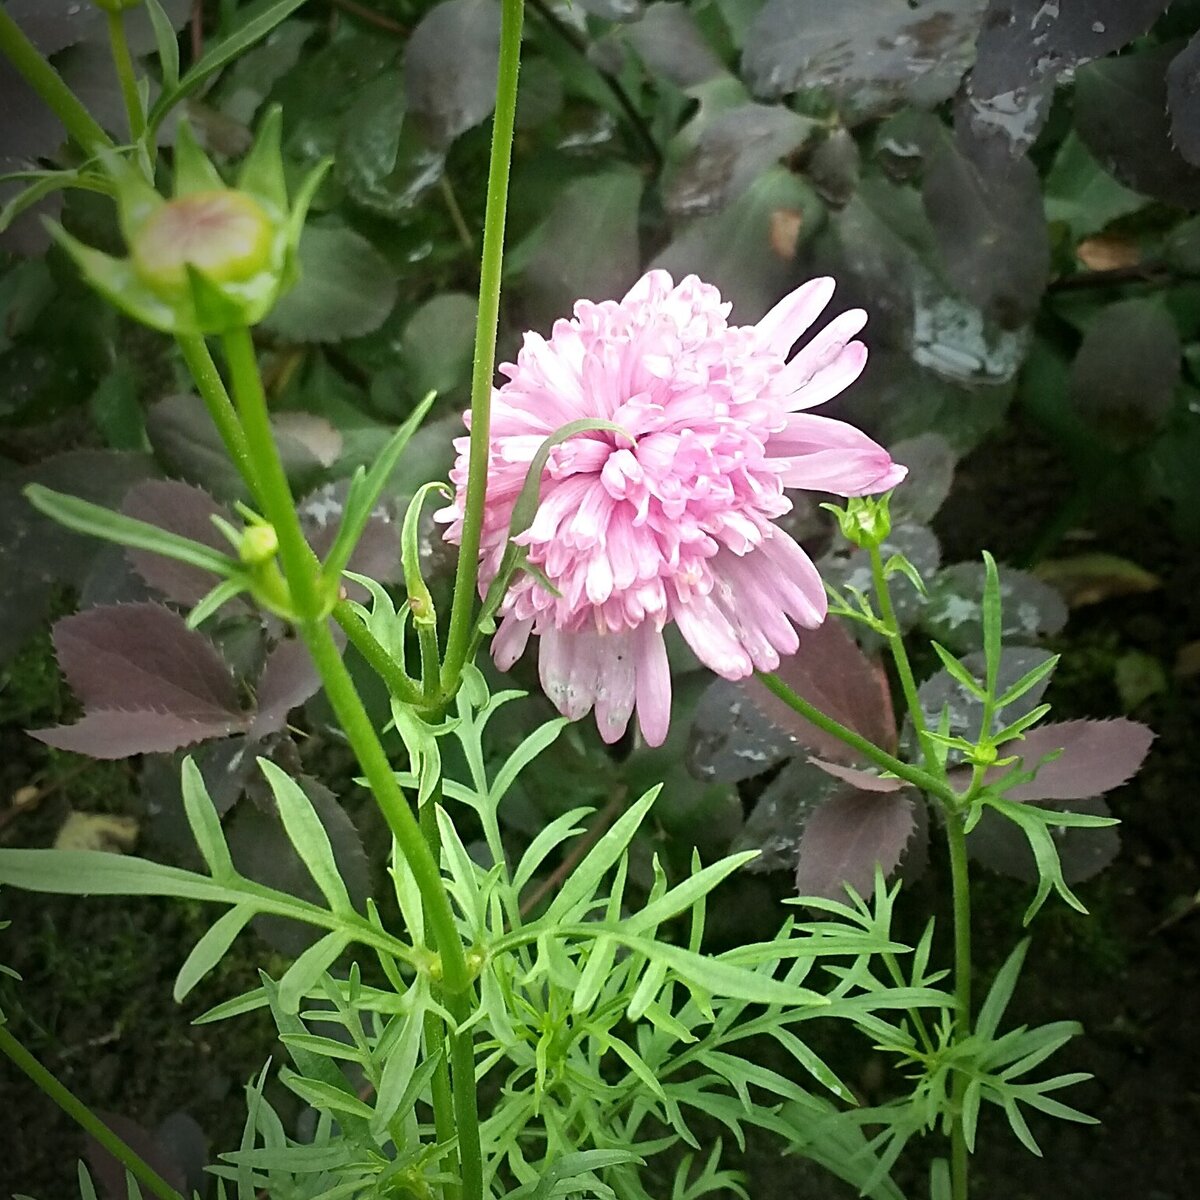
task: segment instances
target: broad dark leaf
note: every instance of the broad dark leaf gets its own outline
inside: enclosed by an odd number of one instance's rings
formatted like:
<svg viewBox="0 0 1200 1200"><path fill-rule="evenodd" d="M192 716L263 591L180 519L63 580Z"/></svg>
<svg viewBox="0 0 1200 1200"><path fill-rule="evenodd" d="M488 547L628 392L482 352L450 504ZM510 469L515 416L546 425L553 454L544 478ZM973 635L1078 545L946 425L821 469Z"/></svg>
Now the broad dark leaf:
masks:
<svg viewBox="0 0 1200 1200"><path fill-rule="evenodd" d="M805 825L817 808L836 794L844 794L846 790L843 784L804 759L794 758L785 765L755 801L741 833L730 849L737 851L752 848L760 851L759 857L751 861L747 868L753 871L795 870Z"/></svg>
<svg viewBox="0 0 1200 1200"><path fill-rule="evenodd" d="M251 795L260 796L262 803L244 803L239 805L228 825L228 841L236 869L255 881L323 906L324 901L313 879L288 838L269 794L257 789ZM297 780L312 803L332 845L334 857L355 908L361 910L371 889L367 858L357 828L334 795L317 780L301 776ZM277 917L256 917L252 925L272 945L287 954L297 955L322 936L321 931Z"/></svg>
<svg viewBox="0 0 1200 1200"><path fill-rule="evenodd" d="M619 298L638 278L639 258L637 235L639 206L643 188L641 174L627 167L619 166L570 182L559 192L543 225L533 236L537 239L522 276L530 326L548 331L551 321L570 311L573 302L582 296L596 301Z"/></svg>
<svg viewBox="0 0 1200 1200"><path fill-rule="evenodd" d="M399 544L400 526L393 517L394 505L386 500L376 506L348 563L348 569L383 582L397 581L402 575ZM334 541L343 516L346 485L344 479L325 485L304 497L297 506L308 540L319 557L324 558ZM349 594L356 599L364 599L367 592L358 585L345 580Z"/></svg>
<svg viewBox="0 0 1200 1200"><path fill-rule="evenodd" d="M852 793L833 796L815 810L804 826L796 875L797 894L804 896L845 899L847 885L863 896L873 895L876 866L880 867L886 877L898 866L915 828L915 805L912 793L879 794Z"/></svg>
<svg viewBox="0 0 1200 1200"><path fill-rule="evenodd" d="M827 87L859 109L875 112L903 97L930 107L952 95L969 64L986 0L923 0L912 8L903 0L768 0L747 32L742 67L755 93L773 98L806 88Z"/></svg>
<svg viewBox="0 0 1200 1200"><path fill-rule="evenodd" d="M87 0L5 0L6 11L44 55L50 55L83 41L107 42L106 16L100 6ZM127 39L133 54L147 53L155 47L153 29L144 6L137 5L124 14ZM181 29L192 13L192 0L160 0L160 4L176 30Z"/></svg>
<svg viewBox="0 0 1200 1200"><path fill-rule="evenodd" d="M433 297L414 312L405 325L401 341L402 354L411 379L413 393L420 396L431 390L443 396L465 388L469 381L473 354L477 301L475 297L462 292L445 292Z"/></svg>
<svg viewBox="0 0 1200 1200"><path fill-rule="evenodd" d="M1188 162L1177 150L1167 108L1168 97L1166 73L1169 64L1181 48L1178 42L1096 62L1081 69L1076 76L1075 107L1077 132L1101 165L1121 182L1146 195L1183 208L1200 208L1200 168Z"/></svg>
<svg viewBox="0 0 1200 1200"><path fill-rule="evenodd" d="M693 88L721 74L724 69L720 60L704 38L684 3L655 2L649 5L642 19L626 28L625 35L652 75L666 80L680 88Z"/></svg>
<svg viewBox="0 0 1200 1200"><path fill-rule="evenodd" d="M1145 758L1155 735L1149 727L1139 722L1122 718L1110 720L1080 720L1039 725L1008 750L1020 756L1022 770L1033 770L1045 755L1061 750L1060 757L1040 767L1034 781L1006 791L1005 799L1016 801L1068 801L1089 798L1121 786L1135 775ZM993 773L998 778L1012 768L1004 768Z"/></svg>
<svg viewBox="0 0 1200 1200"><path fill-rule="evenodd" d="M364 86L343 118L336 159L336 172L356 203L387 218L400 219L411 213L443 176L446 152L434 145L421 122L407 109L401 73L394 70L385 72Z"/></svg>
<svg viewBox="0 0 1200 1200"><path fill-rule="evenodd" d="M1036 310L1049 277L1050 249L1040 181L1035 166L1025 157L1010 159L988 154L969 159L951 139L944 137L926 172L922 195L947 277L956 289L1002 328L1015 329L1028 321Z"/></svg>
<svg viewBox="0 0 1200 1200"><path fill-rule="evenodd" d="M1170 412L1181 376L1181 343L1174 320L1164 306L1148 298L1135 298L1105 306L1090 324L1071 368L1070 387L1072 400L1083 415L1122 445L1141 443L1160 426Z"/></svg>
<svg viewBox="0 0 1200 1200"><path fill-rule="evenodd" d="M801 178L779 165L764 170L744 193L718 213L697 218L686 225L650 265L668 270L678 279L692 272L719 287L724 298L734 304L732 319L739 324L749 324L761 317L795 282L795 259L798 251L819 227L824 207L816 194Z"/></svg>
<svg viewBox="0 0 1200 1200"><path fill-rule="evenodd" d="M750 700L740 685L718 678L707 689L697 705L686 752L687 769L697 778L706 781L732 783L758 776L798 751L798 743L789 731L780 727L760 711L759 706Z"/></svg>
<svg viewBox="0 0 1200 1200"><path fill-rule="evenodd" d="M75 725L34 732L34 736L51 745L104 758L119 758L132 754L176 749L203 739L227 735L245 727L247 719L240 706L230 671L206 637L187 628L180 617L160 604L144 603L91 609L59 621L54 628L54 641L59 663L72 689L85 707L85 718Z"/></svg>
<svg viewBox="0 0 1200 1200"><path fill-rule="evenodd" d="M1000 874L1031 884L1039 880L1037 866L1025 835L1021 828L993 809L985 808L982 817L967 839L968 851L975 861ZM1091 878L1115 860L1120 848L1120 835L1116 827L1051 827L1050 831L1059 856L1065 881L1070 885ZM1039 806L1049 809L1105 817L1112 815L1103 798L1093 796L1086 799L1045 803Z"/></svg>
<svg viewBox="0 0 1200 1200"><path fill-rule="evenodd" d="M183 1191L188 1183L186 1168L163 1143L161 1138L137 1122L121 1115L100 1111L96 1114L104 1124L135 1152L142 1161L178 1191ZM94 1178L99 1184L104 1195L112 1200L122 1200L130 1194L126 1184L126 1167L111 1154L89 1132L84 1141L84 1153Z"/></svg>
<svg viewBox="0 0 1200 1200"><path fill-rule="evenodd" d="M1127 188L1105 171L1089 151L1077 134L1071 133L1063 142L1045 179L1045 208L1048 221L1066 223L1074 240L1078 241L1103 230L1113 221L1146 206L1149 200Z"/></svg>
<svg viewBox="0 0 1200 1200"><path fill-rule="evenodd" d="M1172 60L1167 73L1167 91L1171 122L1171 132L1176 146L1182 156L1193 165L1200 166L1200 33Z"/></svg>
<svg viewBox="0 0 1200 1200"><path fill-rule="evenodd" d="M281 300L264 323L278 335L296 342L333 342L370 333L381 325L395 304L398 288L394 268L365 237L342 225L306 226L299 245L300 281Z"/></svg>
<svg viewBox="0 0 1200 1200"><path fill-rule="evenodd" d="M260 738L269 733L281 731L286 725L287 714L310 698L320 688L320 680L306 647L299 638L287 638L278 642L268 655L257 685L257 711L248 732L251 738Z"/></svg>
<svg viewBox="0 0 1200 1200"><path fill-rule="evenodd" d="M150 480L131 488L121 509L125 514L227 553L231 547L211 520L215 515L233 523L233 514L202 489L175 480ZM174 603L187 606L195 605L218 582L212 573L147 551L129 549L124 551L136 571L146 582Z"/></svg>
<svg viewBox="0 0 1200 1200"><path fill-rule="evenodd" d="M410 111L424 118L435 142L446 145L491 114L495 101L500 30L500 9L495 0L444 0L424 16L408 40L404 53L404 86Z"/></svg>
<svg viewBox="0 0 1200 1200"><path fill-rule="evenodd" d="M671 213L690 216L717 211L746 190L764 169L790 154L810 138L814 129L814 123L782 106L770 106L748 103L728 110L704 122L694 147L670 173L664 184L664 202Z"/></svg>
<svg viewBox="0 0 1200 1200"><path fill-rule="evenodd" d="M921 685L918 691L919 700L927 725L937 729L944 708L949 714L949 735L973 738L978 734L982 717L982 705L944 670L940 670ZM1002 694L1030 672L1054 656L1048 651L1032 647L1009 647L1002 648L998 673L998 692ZM1020 697L996 712L992 732L997 731L1030 712L1039 704L1049 684L1048 675ZM984 659L982 653L972 653L960 660L974 678L982 683L984 676Z"/></svg>
<svg viewBox="0 0 1200 1200"><path fill-rule="evenodd" d="M929 432L899 441L889 448L893 459L909 468L909 473L891 500L890 510L895 523L926 523L932 520L950 494L958 455L940 433Z"/></svg>
<svg viewBox="0 0 1200 1200"><path fill-rule="evenodd" d="M202 486L219 499L247 499L245 485L231 462L203 403L198 396L184 393L167 397L151 406L146 412L146 432L157 456L171 473Z"/></svg>
<svg viewBox="0 0 1200 1200"><path fill-rule="evenodd" d="M782 661L776 674L791 690L824 713L887 750L896 744L896 727L886 677L880 667L864 655L839 619L829 618L819 629L802 631L798 653ZM842 742L812 725L770 692L755 677L741 685L762 714L793 737L800 746L820 756L840 762L856 763L856 754Z"/></svg>
<svg viewBox="0 0 1200 1200"><path fill-rule="evenodd" d="M929 586L929 599L922 612L922 626L937 640L957 654L982 647L982 603L985 575L982 563L961 563L945 568ZM1059 594L1045 582L1026 572L1005 568L999 573L1002 604L1002 635L1006 641L1028 642L1059 632L1067 622L1067 609Z"/></svg>
<svg viewBox="0 0 1200 1200"><path fill-rule="evenodd" d="M964 110L969 126L977 136L1001 135L1016 154L1032 145L1048 114L1055 82L1062 73L1114 51L1146 31L1170 0L1089 0L1085 3L1049 2L1042 0L990 0L977 45L976 64L969 77Z"/></svg>

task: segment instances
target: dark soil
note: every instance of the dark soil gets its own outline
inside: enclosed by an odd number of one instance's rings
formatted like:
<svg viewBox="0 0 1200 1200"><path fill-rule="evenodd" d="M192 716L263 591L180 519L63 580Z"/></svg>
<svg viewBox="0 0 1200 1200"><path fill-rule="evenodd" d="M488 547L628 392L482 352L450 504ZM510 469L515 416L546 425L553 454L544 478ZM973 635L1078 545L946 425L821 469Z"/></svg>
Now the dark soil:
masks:
<svg viewBox="0 0 1200 1200"><path fill-rule="evenodd" d="M1066 1018L1082 1020L1086 1032L1052 1061L1056 1072L1090 1071L1096 1079L1074 1089L1069 1101L1100 1119L1097 1127L1031 1120L1045 1157L1037 1160L1018 1144L999 1115L986 1118L975 1168L976 1200L1116 1200L1191 1200L1200 1170L1200 1047L1192 1025L1200 979L1200 826L1194 816L1193 759L1200 677L1172 673L1182 647L1200 637L1200 561L1153 512L1117 507L1089 518L1089 541L1067 541L1057 553L1093 548L1124 555L1161 576L1162 589L1147 595L1112 599L1075 612L1060 642L1066 658L1050 694L1057 718L1123 715L1113 665L1129 649L1153 656L1164 666L1168 686L1133 712L1159 735L1143 773L1109 800L1123 823L1121 855L1102 875L1077 889L1093 915L1083 918L1052 901L1034 924L1034 942L1009 1018L1040 1023ZM0 915L14 923L0 938L0 960L20 969L26 982L0 990L13 1030L86 1102L152 1126L181 1109L198 1119L217 1150L236 1144L243 1118L242 1086L275 1049L268 1020L244 1017L229 1025L191 1027L188 1020L209 1004L254 985L254 942L181 1010L170 1001L171 981L187 949L205 926L200 911L153 901L73 901L9 892L0 898ZM974 556L985 543L1002 560L1019 560L1038 539L1066 493L1054 454L1018 429L971 457L939 524L950 561ZM48 1200L75 1197L74 1171L83 1140L53 1105L6 1066L0 1066L1 1196L16 1190ZM35 813L0 826L0 843L43 844L68 807L137 810L127 776L107 765L67 781ZM979 993L1020 935L1027 888L981 874L974 890ZM818 1173L765 1147L751 1147L749 1192L757 1200L847 1195ZM68 769L11 727L0 735L0 779L7 795L34 779L60 776ZM931 868L905 897L911 916L941 905L945 881L935 851ZM899 1178L913 1199L929 1194L923 1173ZM61 703L52 680L42 679L45 718ZM38 706L24 698L25 723Z"/></svg>

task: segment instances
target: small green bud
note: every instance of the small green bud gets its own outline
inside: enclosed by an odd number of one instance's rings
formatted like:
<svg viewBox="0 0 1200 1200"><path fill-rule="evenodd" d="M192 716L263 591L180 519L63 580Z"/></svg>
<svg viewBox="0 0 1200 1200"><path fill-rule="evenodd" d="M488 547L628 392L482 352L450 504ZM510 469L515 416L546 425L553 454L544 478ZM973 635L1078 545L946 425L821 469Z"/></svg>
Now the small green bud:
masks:
<svg viewBox="0 0 1200 1200"><path fill-rule="evenodd" d="M998 748L988 741L973 748L966 756L973 765L985 767L995 766L999 755Z"/></svg>
<svg viewBox="0 0 1200 1200"><path fill-rule="evenodd" d="M254 566L263 564L272 560L278 552L278 538L274 527L268 524L254 524L245 529L239 542L238 549L239 558L245 564Z"/></svg>
<svg viewBox="0 0 1200 1200"><path fill-rule="evenodd" d="M156 291L167 297L183 290L188 284L187 265L192 266L216 284L242 282L269 267L275 231L270 217L252 196L229 189L186 194L162 204L143 224L130 245L134 266L139 276Z"/></svg>
<svg viewBox="0 0 1200 1200"><path fill-rule="evenodd" d="M850 497L844 509L830 503L822 506L835 515L844 538L860 548L877 548L884 542L891 532L890 503L890 492L880 496Z"/></svg>

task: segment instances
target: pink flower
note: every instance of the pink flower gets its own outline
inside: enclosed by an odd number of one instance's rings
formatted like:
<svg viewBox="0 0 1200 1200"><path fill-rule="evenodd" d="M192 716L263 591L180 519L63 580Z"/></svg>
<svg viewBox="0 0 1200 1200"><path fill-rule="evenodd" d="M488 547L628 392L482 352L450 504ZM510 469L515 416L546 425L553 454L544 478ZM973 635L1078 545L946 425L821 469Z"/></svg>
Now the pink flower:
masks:
<svg viewBox="0 0 1200 1200"><path fill-rule="evenodd" d="M843 422L805 412L837 395L860 375L868 352L855 337L867 320L862 309L844 312L812 337L789 361L787 355L829 303L835 284L816 278L785 297L756 326L730 327L718 290L691 275L677 285L660 269L645 275L620 302L576 302L574 319L556 321L549 340L528 332L516 363L500 366L508 381L494 393L487 501L481 552L481 592L499 571L515 502L533 458L546 437L580 417L617 423L629 435L587 431L553 449L544 475L536 519L518 541L561 594L557 598L530 574L520 573L506 595L492 649L496 664L507 670L523 652L531 632L539 636L539 672L545 692L563 715L576 720L594 708L600 735L610 743L622 735L636 706L642 735L651 746L663 743L669 723L672 688L662 630L672 619L701 662L728 680L774 669L801 644L795 627L816 628L827 614L824 587L811 559L774 521L792 508L784 488L806 488L848 496L886 491L906 475L879 444ZM457 439L456 502L440 513L449 541L460 541L465 497L468 439Z"/></svg>

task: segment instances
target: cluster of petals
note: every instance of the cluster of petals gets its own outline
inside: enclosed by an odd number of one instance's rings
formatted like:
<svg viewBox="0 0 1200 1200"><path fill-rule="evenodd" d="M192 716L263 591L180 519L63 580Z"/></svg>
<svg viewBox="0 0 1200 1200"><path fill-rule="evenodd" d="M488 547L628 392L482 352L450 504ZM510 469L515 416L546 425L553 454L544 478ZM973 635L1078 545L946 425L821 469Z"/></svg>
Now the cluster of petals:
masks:
<svg viewBox="0 0 1200 1200"><path fill-rule="evenodd" d="M836 317L790 354L830 303L834 281L816 278L787 295L754 326L731 326L718 290L691 275L676 285L668 273L654 269L619 302L576 302L573 319L557 320L548 339L528 333L515 363L499 368L508 379L493 395L487 498L481 545L480 584L484 590L500 569L514 507L534 458L547 438L569 423L588 418L609 422L621 429L583 432L554 447L542 476L536 519L518 538L536 572L520 572L505 596L492 649L497 665L508 670L536 635L542 686L561 713L574 720L594 709L599 733L609 743L622 736L635 709L646 743L662 744L670 719L671 683L663 632L672 621L702 664L731 681L774 668L800 646L797 628L815 628L826 616L825 588L809 556L775 522L793 507L785 489L800 488L850 496L888 491L906 474L881 446L847 423L807 412L832 398L859 377L867 350L856 338L867 318L858 308ZM439 514L451 542L461 540L469 439L459 438L454 502Z"/></svg>

